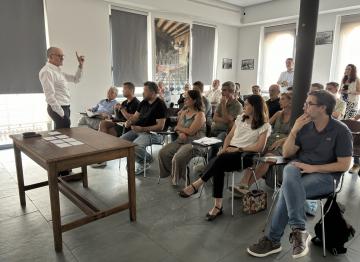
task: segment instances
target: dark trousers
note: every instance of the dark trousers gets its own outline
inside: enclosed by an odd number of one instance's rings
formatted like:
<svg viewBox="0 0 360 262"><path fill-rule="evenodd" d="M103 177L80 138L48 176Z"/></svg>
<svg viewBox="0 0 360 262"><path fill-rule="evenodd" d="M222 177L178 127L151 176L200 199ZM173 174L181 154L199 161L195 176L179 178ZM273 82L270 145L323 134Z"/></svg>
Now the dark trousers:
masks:
<svg viewBox="0 0 360 262"><path fill-rule="evenodd" d="M61 106L64 111L64 117L59 116L56 112L53 111L50 105L48 105L47 110L49 115L54 122L54 127L55 129L66 128L70 128L71 123L70 120L70 106Z"/></svg>
<svg viewBox="0 0 360 262"><path fill-rule="evenodd" d="M242 152L235 152L231 153L224 153L210 160L201 178L205 183L213 176L213 198L222 198L223 194L224 180L225 172L229 172L241 170L248 167L252 165L252 161L251 157L244 157L243 163L245 167L242 167L241 160Z"/></svg>

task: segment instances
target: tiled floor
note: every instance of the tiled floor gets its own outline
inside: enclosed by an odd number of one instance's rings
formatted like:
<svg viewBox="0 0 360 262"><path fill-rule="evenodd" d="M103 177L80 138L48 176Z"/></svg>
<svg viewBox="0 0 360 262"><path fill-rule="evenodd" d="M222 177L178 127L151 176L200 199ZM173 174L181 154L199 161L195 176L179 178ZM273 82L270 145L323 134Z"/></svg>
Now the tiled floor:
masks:
<svg viewBox="0 0 360 262"><path fill-rule="evenodd" d="M240 211L241 205L239 200L235 200L236 212L234 218L230 214L230 194L226 191L224 204L225 215L211 223L205 221L204 216L212 204L210 184L205 190L201 198L180 199L176 193L180 188L173 188L166 178L157 185L158 167L156 160L148 173L148 178L136 177L137 193L137 222L129 223L129 212L123 212L89 224L63 234L64 252L59 254L54 251L51 224L51 216L48 187L33 190L26 193L27 206L23 210L19 204L13 150L2 150L0 154L0 261L132 261L136 262L143 261L149 262L184 261L219 261L223 262L240 261L292 261L287 230L283 239L284 251L279 254L262 259L252 258L246 254L246 247L259 238L266 218L266 211L255 215L245 215ZM125 160L119 172L119 161L110 161L107 167L98 169L89 168L89 189L83 189L80 183L71 184L101 208L109 207L127 198L127 188L125 168ZM346 217L356 230L360 233L360 178L356 175L346 174L343 190L339 196L339 201L346 206ZM26 184L43 181L46 177L46 172L25 156L22 157ZM360 261L360 239L358 235L347 244L348 250L346 255L333 256L329 253L325 261ZM68 222L82 215L81 211L61 194L62 223ZM322 261L322 249L312 246L309 255L298 261ZM309 230L313 233L313 226L319 217L319 213L316 218L309 219ZM262 187L272 193L271 189L262 184Z"/></svg>

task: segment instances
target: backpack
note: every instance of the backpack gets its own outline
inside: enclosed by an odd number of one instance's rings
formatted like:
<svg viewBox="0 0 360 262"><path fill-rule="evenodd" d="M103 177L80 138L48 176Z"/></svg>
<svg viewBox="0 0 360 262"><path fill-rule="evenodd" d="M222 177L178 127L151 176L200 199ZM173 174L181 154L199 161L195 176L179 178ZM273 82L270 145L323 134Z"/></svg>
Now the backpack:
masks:
<svg viewBox="0 0 360 262"><path fill-rule="evenodd" d="M324 218L325 222L325 237L326 241L325 244L328 251L334 255L346 253L347 249L343 246L347 242L355 235L355 231L353 227L347 223L343 216L343 212L336 201L336 196L328 198L324 206L324 210L325 214ZM316 236L311 241L316 245L322 247L322 220L320 219L315 226L315 232Z"/></svg>

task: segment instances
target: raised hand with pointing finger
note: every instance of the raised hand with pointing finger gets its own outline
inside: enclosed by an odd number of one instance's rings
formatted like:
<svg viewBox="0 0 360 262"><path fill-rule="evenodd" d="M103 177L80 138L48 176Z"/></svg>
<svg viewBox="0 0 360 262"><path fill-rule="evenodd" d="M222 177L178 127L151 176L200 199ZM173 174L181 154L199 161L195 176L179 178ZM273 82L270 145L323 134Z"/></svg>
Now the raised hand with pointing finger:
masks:
<svg viewBox="0 0 360 262"><path fill-rule="evenodd" d="M85 60L85 57L82 55L79 56L77 50L76 52L76 56L79 63L79 67L82 68Z"/></svg>

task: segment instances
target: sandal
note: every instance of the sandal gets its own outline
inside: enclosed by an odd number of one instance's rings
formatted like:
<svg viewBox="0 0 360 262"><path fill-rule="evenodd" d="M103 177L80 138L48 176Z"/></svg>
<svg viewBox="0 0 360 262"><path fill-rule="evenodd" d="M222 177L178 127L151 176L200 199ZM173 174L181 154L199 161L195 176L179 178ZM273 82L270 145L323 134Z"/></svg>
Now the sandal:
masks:
<svg viewBox="0 0 360 262"><path fill-rule="evenodd" d="M196 187L192 184L190 184L194 191L192 192L194 193L188 194L183 190L179 191L179 196L183 198L187 198L197 193L198 193L198 189L196 189Z"/></svg>
<svg viewBox="0 0 360 262"><path fill-rule="evenodd" d="M220 211L218 212L217 213L213 215L209 213L206 214L206 220L208 221L212 221L214 220L219 216L223 214L223 207L220 208L216 206L214 207Z"/></svg>

